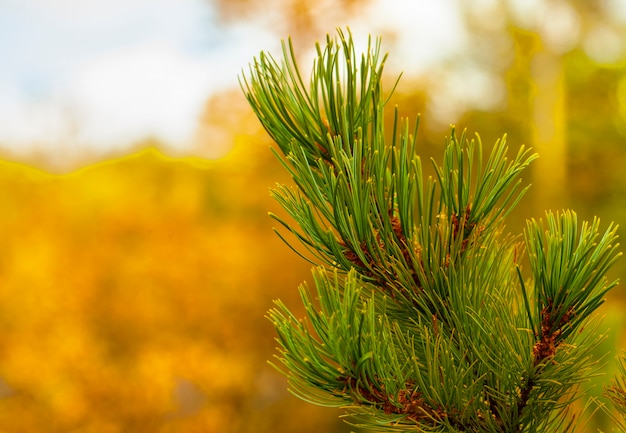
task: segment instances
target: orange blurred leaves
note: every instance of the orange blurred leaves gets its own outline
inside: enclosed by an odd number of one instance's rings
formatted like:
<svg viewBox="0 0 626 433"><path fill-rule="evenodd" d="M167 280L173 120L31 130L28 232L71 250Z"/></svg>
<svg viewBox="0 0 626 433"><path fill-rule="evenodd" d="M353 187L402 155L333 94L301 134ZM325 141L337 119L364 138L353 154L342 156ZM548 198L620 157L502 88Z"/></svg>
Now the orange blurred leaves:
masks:
<svg viewBox="0 0 626 433"><path fill-rule="evenodd" d="M53 176L18 164L0 163L0 235L2 239L0 257L0 430L16 432L45 431L126 432L231 432L264 431L289 431L289 421L282 422L282 410L300 411L312 432L337 424L335 412L319 416L318 410L287 396L283 380L266 363L273 351L273 330L264 317L273 297L294 298L296 285L308 274L308 265L297 259L272 233L266 211L272 207L268 192L274 161L242 166L231 160L170 159L151 149L128 157L95 165L66 176Z"/></svg>

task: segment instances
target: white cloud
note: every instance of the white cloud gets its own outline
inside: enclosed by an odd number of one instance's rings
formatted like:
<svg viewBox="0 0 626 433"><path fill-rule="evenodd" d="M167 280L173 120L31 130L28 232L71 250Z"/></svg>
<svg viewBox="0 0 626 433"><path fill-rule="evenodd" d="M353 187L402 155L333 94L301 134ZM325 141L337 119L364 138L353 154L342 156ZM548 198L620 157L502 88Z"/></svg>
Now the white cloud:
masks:
<svg viewBox="0 0 626 433"><path fill-rule="evenodd" d="M187 138L192 134L204 102L212 91L224 86L237 84L236 76L241 66L234 67L229 51L214 48L223 44L222 37L212 26L207 3L200 0L116 0L82 2L74 0L56 0L46 1L29 0L2 4L0 15L0 50L3 66L0 72L0 145L11 146L13 151L25 153L31 148L49 151L64 145L66 151L85 149L103 149L122 146L147 136L153 136L176 145L184 145Z"/></svg>
<svg viewBox="0 0 626 433"><path fill-rule="evenodd" d="M366 32L387 32L391 31L395 41L393 56L389 60L390 67L396 70L403 70L410 74L425 72L435 64L452 55L463 50L466 39L465 28L461 10L455 0L426 1L422 0L380 0L375 2L365 11L364 23Z"/></svg>
<svg viewBox="0 0 626 433"><path fill-rule="evenodd" d="M69 97L72 104L84 110L82 141L104 146L115 143L139 140L147 135L158 137L169 142L181 142L192 131L200 111L211 89L211 82L220 71L209 61L187 55L166 44L154 43L125 47L95 58L76 69Z"/></svg>
<svg viewBox="0 0 626 433"><path fill-rule="evenodd" d="M112 148L120 148L146 137L154 137L182 149L189 147L205 102L213 92L237 86L237 76L262 49L278 54L279 36L260 19L258 24L242 23L225 28L215 25L208 0L4 0L0 5L0 58L4 59L0 73L0 146L11 146L13 152L25 153L33 149L48 152L80 153L84 150L106 151ZM461 19L453 1L429 2L407 0L376 1L360 15L351 18L356 41L365 40L366 34L395 29L398 44L389 63L392 72L401 68L410 73L424 70L450 51L462 49Z"/></svg>

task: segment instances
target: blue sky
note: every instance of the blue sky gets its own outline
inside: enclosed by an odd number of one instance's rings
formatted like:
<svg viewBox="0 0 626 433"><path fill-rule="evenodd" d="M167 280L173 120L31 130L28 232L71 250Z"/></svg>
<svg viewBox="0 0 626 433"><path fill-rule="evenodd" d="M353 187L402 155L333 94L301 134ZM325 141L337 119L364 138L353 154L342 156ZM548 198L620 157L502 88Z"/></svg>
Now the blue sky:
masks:
<svg viewBox="0 0 626 433"><path fill-rule="evenodd" d="M237 84L236 74L263 46L275 44L274 39L259 29L238 27L228 30L218 29L207 3L200 0L116 0L83 2L75 0L0 0L0 145L20 154L32 151L46 152L61 148L82 147L97 151L123 146L147 136L154 136L173 145L184 146L192 133L203 104L213 91ZM248 32L256 33L252 44Z"/></svg>
<svg viewBox="0 0 626 433"><path fill-rule="evenodd" d="M280 0L267 0L268 7L252 22L219 23L211 6L210 0L0 0L0 156L21 158L33 153L45 157L65 159L85 153L95 155L119 151L145 138L157 138L179 154L193 154L199 117L208 98L216 92L237 87L237 76L261 49L277 53L282 31L271 21ZM405 76L430 73L439 96L432 109L447 119L453 118L452 109L464 106L458 97L465 97L470 104L489 102L487 96L495 95L493 103L497 105L498 79L471 65L456 75L443 75L430 69L441 61L469 51L460 4L490 25L502 25L502 0L372 0L370 6L359 8L359 14L347 18L336 15L332 0L317 0L311 2L332 33L337 26L350 26L357 41L366 39L368 33L379 34L390 29L395 32L393 49L386 70L393 75L405 70ZM543 0L506 0L523 27L536 28L558 53L580 43L601 61L615 61L624 51L623 33L602 25L587 30L582 39L580 18L568 3ZM626 0L606 0L612 18L620 22L626 21Z"/></svg>
<svg viewBox="0 0 626 433"><path fill-rule="evenodd" d="M193 153L199 117L208 98L217 91L237 87L237 76L260 50L277 51L282 33L267 23L278 2L270 1L257 22L219 23L208 0L0 0L0 157L24 157L32 153L64 159L84 153L104 154L124 148L143 139L155 137L179 153ZM394 47L386 68L390 74L406 70L406 75L422 73L439 61L466 49L467 42L460 4L495 25L501 22L501 0L373 0L348 21L333 16L333 0L312 0L316 13L325 18L330 33L338 26L350 26L357 40L365 40L368 33L378 34L387 29L395 30ZM565 50L580 39L580 20L567 2L549 2L545 0L507 0L522 25L538 29L557 50ZM483 91L487 86L493 96L497 77L487 75L479 68L462 69L459 76L436 76L433 80L441 102L463 94L474 101L487 101ZM593 52L606 56L612 45L617 56L624 50L622 35L607 33L607 28L601 27L584 41ZM626 0L607 0L617 20L626 21ZM449 103L442 106L443 117L451 118ZM489 7L497 12L488 16Z"/></svg>
<svg viewBox="0 0 626 433"><path fill-rule="evenodd" d="M272 29L259 23L241 23L225 26L217 22L208 0L0 0L0 150L16 155L40 154L68 156L83 153L105 153L123 148L147 137L155 137L180 152L193 152L193 138L204 103L213 92L237 86L237 75L260 50L276 51L282 34L273 34ZM422 70L444 53L462 48L461 20L453 0L438 2L395 0L375 2L349 23L329 22L329 32L339 25L349 24L358 37L392 27L400 34L390 66L393 71L394 61L410 73Z"/></svg>

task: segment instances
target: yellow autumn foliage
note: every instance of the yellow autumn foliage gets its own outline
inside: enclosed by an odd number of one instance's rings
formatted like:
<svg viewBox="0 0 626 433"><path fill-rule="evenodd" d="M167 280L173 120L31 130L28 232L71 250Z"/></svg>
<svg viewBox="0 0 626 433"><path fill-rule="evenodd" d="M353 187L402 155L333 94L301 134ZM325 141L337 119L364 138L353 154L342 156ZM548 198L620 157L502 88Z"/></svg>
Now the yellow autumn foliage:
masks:
<svg viewBox="0 0 626 433"><path fill-rule="evenodd" d="M70 175L56 176L14 163L0 162L0 282L0 432L237 432L346 431L337 418L338 412L318 409L288 395L285 380L267 362L274 354L273 327L264 317L274 298L295 299L297 285L309 276L309 265L297 257L272 232L267 210L276 208L267 191L275 179L275 163L267 149L261 149L266 156L246 164L232 160L170 159L151 149L124 158L90 166Z"/></svg>

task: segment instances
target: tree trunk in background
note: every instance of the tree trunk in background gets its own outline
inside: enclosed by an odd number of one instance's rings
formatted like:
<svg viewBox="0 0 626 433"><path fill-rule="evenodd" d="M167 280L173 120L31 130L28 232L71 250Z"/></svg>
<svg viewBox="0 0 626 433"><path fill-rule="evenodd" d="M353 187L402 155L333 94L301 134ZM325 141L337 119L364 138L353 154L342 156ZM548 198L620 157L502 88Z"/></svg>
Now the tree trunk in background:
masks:
<svg viewBox="0 0 626 433"><path fill-rule="evenodd" d="M559 209L567 207L566 168L567 155L566 142L566 92L562 57L547 50L542 50L537 52L532 60L531 71L531 77L535 87L532 99L532 147L541 156L534 164L534 178L533 182L537 187L533 188L534 204L535 208Z"/></svg>

